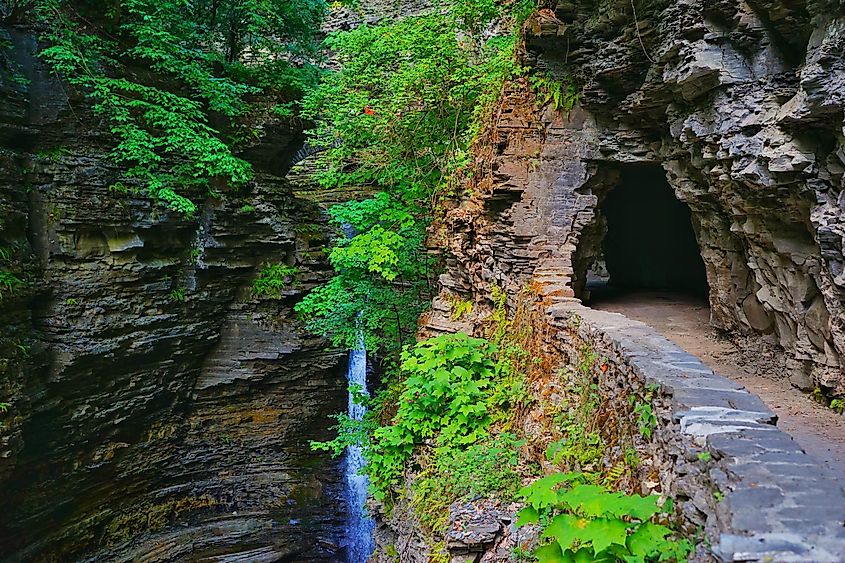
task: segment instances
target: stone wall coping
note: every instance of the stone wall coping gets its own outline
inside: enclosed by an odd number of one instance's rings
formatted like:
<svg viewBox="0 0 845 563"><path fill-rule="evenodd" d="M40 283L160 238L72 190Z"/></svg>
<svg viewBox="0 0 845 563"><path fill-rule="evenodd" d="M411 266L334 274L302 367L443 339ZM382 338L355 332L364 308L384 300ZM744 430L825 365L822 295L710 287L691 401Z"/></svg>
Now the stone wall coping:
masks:
<svg viewBox="0 0 845 563"><path fill-rule="evenodd" d="M710 481L720 483L722 497L718 503L719 535L711 538L713 555L723 561L814 562L845 562L845 490L834 474L805 452L791 436L776 426L777 417L760 398L737 383L718 374L644 323L629 319L621 314L590 309L576 300L567 299L546 308L552 326L576 331L586 342L600 340L611 347L646 385L657 384L671 401L671 416L681 435L680 449L689 450L691 459L704 448L717 463L708 468Z"/></svg>

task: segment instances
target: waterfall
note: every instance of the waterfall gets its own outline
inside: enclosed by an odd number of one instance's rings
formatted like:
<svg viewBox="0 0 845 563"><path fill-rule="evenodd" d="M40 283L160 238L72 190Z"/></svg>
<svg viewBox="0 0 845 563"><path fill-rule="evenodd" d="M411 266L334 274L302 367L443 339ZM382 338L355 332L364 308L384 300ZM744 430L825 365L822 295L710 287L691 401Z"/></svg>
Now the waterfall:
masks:
<svg viewBox="0 0 845 563"><path fill-rule="evenodd" d="M346 454L345 467L347 498L349 509L347 532L348 563L365 563L374 548L372 535L374 522L365 512L364 506L367 498L369 481L367 477L358 474L359 470L365 465L360 446L348 446ZM359 328L358 343L356 349L350 351L347 379L350 386L359 386L363 392L367 394L367 355L362 332ZM348 400L348 415L354 420L361 420L366 412L366 407L355 402L351 391Z"/></svg>

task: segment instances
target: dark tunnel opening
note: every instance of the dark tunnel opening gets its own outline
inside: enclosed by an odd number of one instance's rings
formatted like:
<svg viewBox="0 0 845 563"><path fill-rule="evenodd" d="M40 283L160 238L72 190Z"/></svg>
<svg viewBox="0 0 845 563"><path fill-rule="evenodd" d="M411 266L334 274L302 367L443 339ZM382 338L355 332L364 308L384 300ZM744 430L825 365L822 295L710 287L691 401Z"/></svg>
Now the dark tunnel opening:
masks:
<svg viewBox="0 0 845 563"><path fill-rule="evenodd" d="M601 254L604 260L604 271L599 275L591 271L590 294L607 289L615 291L667 291L701 297L707 297L708 289L705 269L691 221L691 212L687 205L678 200L667 180L663 169L657 165L623 166L619 182L602 203L600 210L606 221L607 231L602 241Z"/></svg>

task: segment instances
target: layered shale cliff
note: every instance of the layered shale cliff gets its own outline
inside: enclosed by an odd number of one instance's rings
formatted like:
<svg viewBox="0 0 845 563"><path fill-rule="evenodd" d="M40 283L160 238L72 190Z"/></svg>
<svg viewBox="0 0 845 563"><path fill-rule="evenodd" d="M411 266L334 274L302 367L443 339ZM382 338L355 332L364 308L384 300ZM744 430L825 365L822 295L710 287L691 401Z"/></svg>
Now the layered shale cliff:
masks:
<svg viewBox="0 0 845 563"><path fill-rule="evenodd" d="M3 286L0 307L0 403L11 404L0 416L0 488L3 500L0 528L0 560L14 561L338 560L342 537L342 479L337 463L309 450L308 440L329 438L327 414L345 409L345 355L306 333L292 315L292 306L329 272L324 253L328 230L319 208L295 197L281 174L301 143L300 132L270 121L261 127L262 139L243 154L258 172L251 187L224 200L206 199L197 218L190 221L115 183L117 175L107 156L113 140L79 94L51 76L36 56L40 45L28 29L0 28L0 242L3 271L17 279ZM298 272L276 300L252 295L251 283L264 264L296 266Z"/></svg>
<svg viewBox="0 0 845 563"><path fill-rule="evenodd" d="M845 76L845 17L838 1L670 1L638 2L620 1L558 2L555 9L538 14L525 24L525 55L538 73L580 90L579 101L571 111L535 110L523 87L514 84L500 108L488 159L480 169L480 193L448 216L449 273L443 287L463 295L482 295L493 281L513 292L531 278L540 283L564 281L566 296L585 298L587 276L608 249L606 199L632 175L665 176L677 199L689 207L697 245L705 267L713 324L728 331L754 335L787 351L787 377L803 389L818 387L835 395L845 392L842 355L845 350L843 215ZM655 217L634 217L645 227Z"/></svg>

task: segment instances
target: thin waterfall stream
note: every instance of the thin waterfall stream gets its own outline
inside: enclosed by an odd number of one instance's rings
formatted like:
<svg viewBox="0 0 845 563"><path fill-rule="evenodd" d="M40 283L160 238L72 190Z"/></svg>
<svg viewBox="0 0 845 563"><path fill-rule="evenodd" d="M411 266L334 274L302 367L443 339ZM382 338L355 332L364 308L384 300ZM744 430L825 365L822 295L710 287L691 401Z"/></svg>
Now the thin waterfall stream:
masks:
<svg viewBox="0 0 845 563"><path fill-rule="evenodd" d="M369 479L358 473L365 463L360 446L348 446L346 454L345 467L347 500L349 507L347 531L348 563L365 563L374 549L374 543L372 535L374 523L364 509L368 493ZM350 389L356 388L367 395L367 354L362 331L358 334L358 345L350 352L347 376ZM362 420L367 410L365 406L357 403L351 390L348 397L348 415L354 420Z"/></svg>

